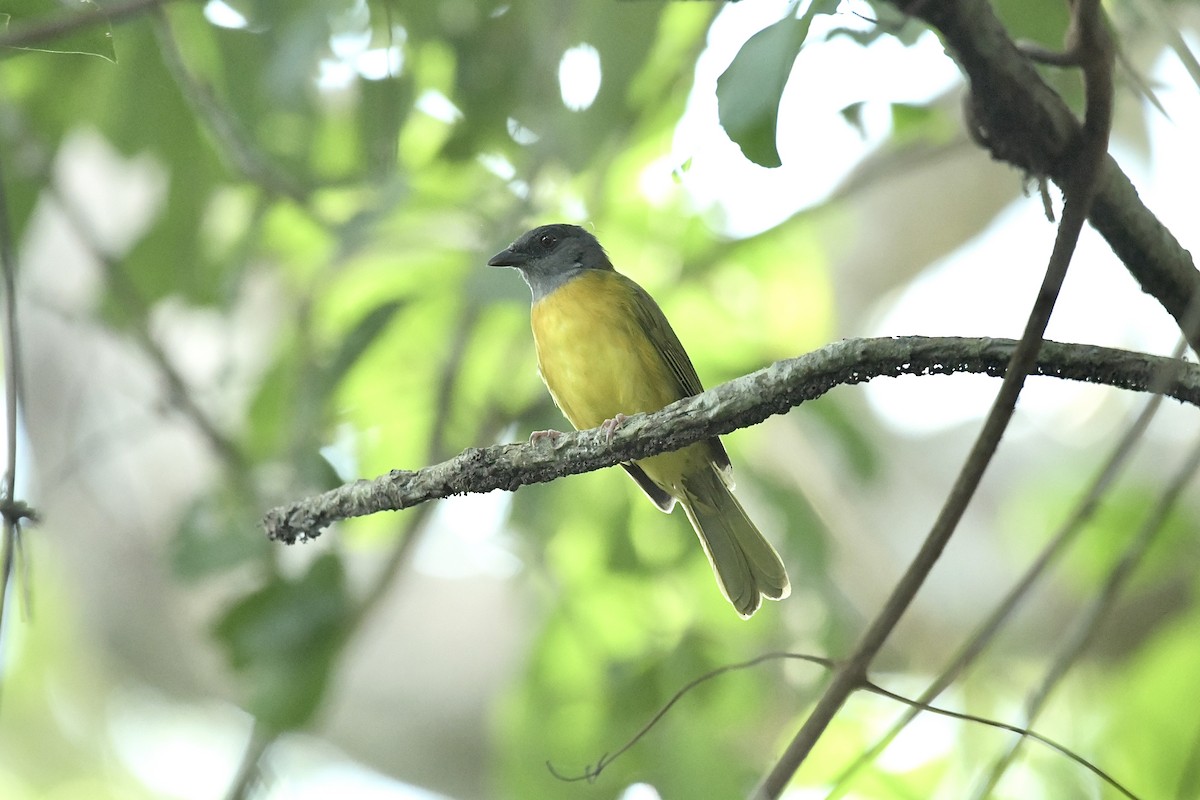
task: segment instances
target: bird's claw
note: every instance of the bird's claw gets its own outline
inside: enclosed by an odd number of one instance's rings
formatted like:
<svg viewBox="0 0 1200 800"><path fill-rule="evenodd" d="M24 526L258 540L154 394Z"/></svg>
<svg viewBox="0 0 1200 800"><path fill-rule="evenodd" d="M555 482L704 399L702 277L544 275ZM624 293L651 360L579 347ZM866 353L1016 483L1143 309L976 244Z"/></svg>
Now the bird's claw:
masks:
<svg viewBox="0 0 1200 800"><path fill-rule="evenodd" d="M616 430L624 424L628 417L622 413L618 413L612 418L604 421L599 428L604 440L606 444L610 444L615 434Z"/></svg>
<svg viewBox="0 0 1200 800"><path fill-rule="evenodd" d="M530 444L537 444L543 441L549 441L552 447L557 447L559 439L562 435L562 431L552 430L545 430L535 431L530 434L529 441Z"/></svg>

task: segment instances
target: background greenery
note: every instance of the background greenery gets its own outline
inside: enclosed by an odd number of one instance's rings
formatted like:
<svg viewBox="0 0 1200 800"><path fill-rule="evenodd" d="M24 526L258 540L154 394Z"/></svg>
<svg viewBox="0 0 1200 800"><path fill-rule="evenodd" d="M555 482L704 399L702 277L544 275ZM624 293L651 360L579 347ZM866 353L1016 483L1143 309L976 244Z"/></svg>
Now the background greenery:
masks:
<svg viewBox="0 0 1200 800"><path fill-rule="evenodd" d="M575 776L618 747L683 685L709 670L775 650L843 655L897 577L930 522L974 432L973 415L922 430L900 426L859 388L846 389L727 439L743 498L789 564L795 593L744 623L721 598L682 515L661 516L618 470L354 521L291 549L267 542L256 525L266 508L349 480L434 463L462 450L565 425L537 380L527 319L527 290L514 273L482 264L527 227L556 219L591 224L617 264L660 299L708 386L845 336L923 332L881 327L932 263L974 241L1005 209L1040 205L1022 194L1023 176L988 161L961 133L958 86L923 99L854 97L834 116L863 135L885 109L884 134L831 194L802 203L804 177L830 155L787 137L827 112L785 102L797 84L836 83L845 76L806 73L795 52L845 41L915 45L923 31L887 6L618 2L241 2L148 4L129 20L39 40L35 49L5 49L0 68L0 161L10 226L21 256L19 307L25 381L19 483L45 522L29 530L5 625L0 720L0 797L215 797L231 790L283 797L369 791L355 765L454 797L641 797L647 783L669 798L742 796L771 764L820 688L819 667L775 661L705 683L594 782L562 783L544 765ZM1196 500L1187 494L1037 725L1146 797L1196 796L1200 733L1187 702L1199 667ZM1024 413L935 579L892 639L876 680L916 696L1051 536L1143 401L1091 386ZM943 704L1016 723L1061 643L1105 583L1191 443L1194 415L1168 407L1083 535L994 648L948 693ZM835 789L859 797L968 797L1011 738L967 723L921 718L882 756ZM1184 59L1177 32L1195 35L1195 9L1143 0L1110 9L1127 56L1114 146L1149 173L1197 166L1160 163L1146 145L1148 120L1165 118L1136 88L1158 59ZM797 797L821 796L903 709L878 697L854 697L799 776ZM766 166L713 180L713 153L677 137L677 125L716 94L722 124L755 162L791 171L757 226L743 223ZM996 789L999 797L1096 797L1112 791L1062 756L1028 744ZM1170 351L1172 336L1132 313L1143 302L1129 281L1116 307L1100 308L1097 342ZM558 73L565 52L586 42L600 58L600 90L584 109L565 106ZM936 301L969 317L984 312L1024 271L980 261L971 290ZM1014 35L1058 43L1067 14L1039 3L996 2ZM5 5L12 32L76 11L47 0ZM931 404L966 378L920 379L902 401ZM263 750L263 784L240 786L237 765ZM999 330L939 332L1011 335L1026 311L1023 298ZM1047 73L1074 103L1077 78ZM719 82L697 78L723 52Z"/></svg>

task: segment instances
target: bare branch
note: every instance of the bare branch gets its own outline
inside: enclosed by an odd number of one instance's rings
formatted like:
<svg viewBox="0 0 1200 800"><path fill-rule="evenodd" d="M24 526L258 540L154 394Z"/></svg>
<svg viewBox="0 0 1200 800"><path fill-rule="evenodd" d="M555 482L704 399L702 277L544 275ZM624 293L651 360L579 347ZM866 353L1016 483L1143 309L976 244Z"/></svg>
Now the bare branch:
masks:
<svg viewBox="0 0 1200 800"><path fill-rule="evenodd" d="M828 670L834 668L835 664L831 659L813 655L784 652L770 652L742 662L727 664L708 671L679 688L657 712L629 739L615 751L605 754L593 765L587 766L582 774L568 775L561 772L549 761L545 764L553 776L564 782L576 782L581 781L594 782L605 769L633 747L652 730L683 697L699 686L727 673L752 668L768 661L782 659L803 661L821 666Z"/></svg>
<svg viewBox="0 0 1200 800"><path fill-rule="evenodd" d="M1065 206L1044 279L996 397L971 450L924 542L887 600L863 634L850 657L841 665L812 711L759 788L755 797L777 799L848 697L865 678L870 665L930 574L972 499L1009 424L1026 378L1034 369L1045 332L1094 197L1102 164L1106 157L1112 109L1114 48L1098 0L1074 0L1074 14L1067 44L1070 61L1083 66L1088 105L1075 156L1065 168L1067 177ZM992 133L988 125L972 118L973 133L986 144ZM987 114L972 102L972 113Z"/></svg>
<svg viewBox="0 0 1200 800"><path fill-rule="evenodd" d="M917 699L918 705L914 706L891 726L887 732L856 757L853 763L843 770L835 782L831 797L840 796L840 792L860 769L875 759L920 712L920 705L929 705L966 670L988 647L1019 606L1029 595L1031 589L1084 529L1130 458L1162 403L1162 394L1152 394L1141 412L1125 433L1074 508L1020 578L1010 589L938 676ZM1179 358L1186 348L1182 340L1174 356Z"/></svg>
<svg viewBox="0 0 1200 800"><path fill-rule="evenodd" d="M1027 727L1022 727L971 714L957 712L916 701L882 688L869 682L865 688L874 693L907 705L914 709L1011 732L1037 741L1056 751L1075 763L1083 767L1130 800L1139 800L1138 796L1104 770L1065 746Z"/></svg>
<svg viewBox="0 0 1200 800"><path fill-rule="evenodd" d="M253 795L261 786L263 779L260 768L262 759L277 738L277 732L268 730L259 720L255 721L231 786L225 796L226 800L245 800Z"/></svg>
<svg viewBox="0 0 1200 800"><path fill-rule="evenodd" d="M806 654L786 652L770 652L740 663L728 664L709 671L690 681L675 692L661 708L624 744L614 752L606 754L578 775L564 775L548 761L546 766L553 776L565 782L594 782L605 769L644 738L683 697L699 686L732 671L745 670L773 660L802 661L820 666L829 671L837 666L830 658ZM1087 759L1063 745L1026 727L1021 727L980 716L937 707L921 700L914 700L884 688L864 678L858 689L870 692L908 706L914 715L923 711L962 721L974 723L1018 734L1044 744L1090 772L1131 800L1138 800L1137 796L1105 771Z"/></svg>
<svg viewBox="0 0 1200 800"><path fill-rule="evenodd" d="M1072 631L1067 636L1041 683L1027 700L1026 727L1032 726L1049 700L1052 693L1093 640L1101 623L1107 618L1134 571L1141 563L1151 545L1164 531L1166 522L1183 491L1200 470L1200 440L1192 448L1184 462L1116 563ZM981 799L988 797L1014 759L1023 740L1023 736L1014 740L991 767L973 796Z"/></svg>
<svg viewBox="0 0 1200 800"><path fill-rule="evenodd" d="M5 393L5 429L6 442L2 483L0 495L4 508L0 546L0 632L2 632L7 591L21 551L21 522L23 518L35 519L35 513L16 499L17 469L17 436L19 407L23 400L23 374L17 322L16 280L18 267L16 250L10 224L7 195L2 172L0 172L0 281L3 287L3 350Z"/></svg>
<svg viewBox="0 0 1200 800"><path fill-rule="evenodd" d="M1013 340L995 339L903 337L843 340L797 358L784 360L671 405L656 413L631 416L607 444L593 431L562 433L553 447L547 442L499 445L483 449L469 449L453 459L414 472L398 470L371 480L360 480L325 493L270 510L262 521L268 537L290 543L318 536L323 528L336 521L386 510L400 510L431 500L458 494L504 490L607 467L620 462L680 448L704 438L756 424L826 393L835 386L861 383L880 376L974 373L1002 375L1017 344ZM1163 395L1200 406L1200 367L1167 358L1086 345L1045 342L1032 374L1097 383L1135 391L1148 391L1160 369L1164 377Z"/></svg>

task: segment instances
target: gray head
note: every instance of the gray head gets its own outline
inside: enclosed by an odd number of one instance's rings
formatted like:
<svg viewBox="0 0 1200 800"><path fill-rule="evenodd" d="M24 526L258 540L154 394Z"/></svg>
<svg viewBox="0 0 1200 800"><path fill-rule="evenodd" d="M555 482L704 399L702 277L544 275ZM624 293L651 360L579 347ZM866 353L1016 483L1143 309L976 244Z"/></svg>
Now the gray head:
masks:
<svg viewBox="0 0 1200 800"><path fill-rule="evenodd" d="M495 255L487 262L489 266L503 266L517 268L531 289L534 303L566 282L590 269L609 270L613 267L601 245L593 235L581 227L567 224L552 224L536 228L525 233L506 249Z"/></svg>

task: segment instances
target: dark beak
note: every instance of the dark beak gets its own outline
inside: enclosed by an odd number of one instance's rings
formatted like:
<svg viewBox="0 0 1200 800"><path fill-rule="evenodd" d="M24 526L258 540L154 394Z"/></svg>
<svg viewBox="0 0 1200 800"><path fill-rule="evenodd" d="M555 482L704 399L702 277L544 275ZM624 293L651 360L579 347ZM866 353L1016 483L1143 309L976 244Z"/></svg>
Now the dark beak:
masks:
<svg viewBox="0 0 1200 800"><path fill-rule="evenodd" d="M519 267L527 261L527 257L510 247L498 253L488 260L487 265L495 267Z"/></svg>

